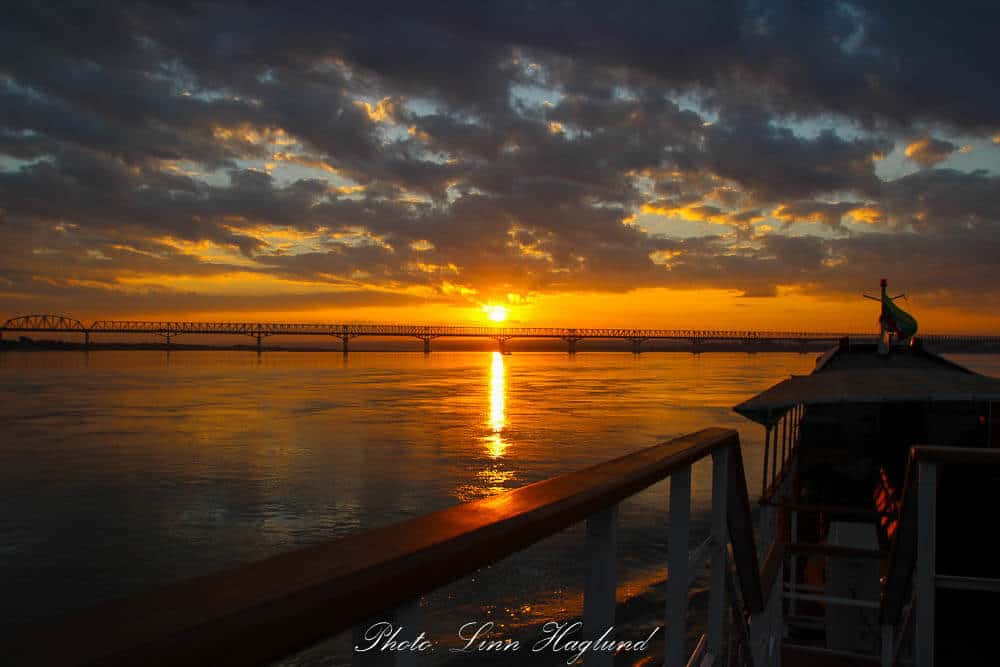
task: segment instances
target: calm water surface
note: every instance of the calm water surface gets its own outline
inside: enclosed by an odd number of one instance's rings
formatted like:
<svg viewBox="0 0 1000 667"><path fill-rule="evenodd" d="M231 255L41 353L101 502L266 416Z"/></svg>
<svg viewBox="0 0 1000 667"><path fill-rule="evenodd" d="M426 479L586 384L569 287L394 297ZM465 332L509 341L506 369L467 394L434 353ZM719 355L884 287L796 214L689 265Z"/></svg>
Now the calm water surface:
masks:
<svg viewBox="0 0 1000 667"><path fill-rule="evenodd" d="M817 354L706 354L522 353L506 356L493 353L334 353L151 352L3 352L0 360L0 637L20 623L375 527L584 467L707 425L739 429L751 490L759 487L762 429L730 411L732 406L790 374L810 372ZM578 614L583 571L583 530L579 525L424 599L427 634L452 635L464 620L495 620L511 630L536 627L549 618ZM653 623L665 570L666 484L659 484L622 505L619 539L620 597L649 602L638 607L634 634ZM710 500L710 465L696 465L693 481L696 535L707 533L705 510ZM341 639L288 662L338 664L348 647ZM1000 355L954 355L955 359L982 372L1000 375Z"/></svg>

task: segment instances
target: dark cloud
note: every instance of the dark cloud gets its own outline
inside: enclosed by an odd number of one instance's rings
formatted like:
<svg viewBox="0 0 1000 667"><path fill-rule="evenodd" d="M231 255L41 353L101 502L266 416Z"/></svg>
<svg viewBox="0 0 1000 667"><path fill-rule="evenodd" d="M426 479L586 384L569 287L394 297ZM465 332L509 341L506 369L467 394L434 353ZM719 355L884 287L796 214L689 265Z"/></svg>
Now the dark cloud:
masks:
<svg viewBox="0 0 1000 667"><path fill-rule="evenodd" d="M939 7L901 2L798 3L791 0L645 3L636 2L560 4L524 2L504 4L503 11L484 11L475 3L456 11L449 2L416 8L428 21L464 35L475 34L493 42L528 44L607 66L631 66L677 89L697 89L724 105L735 96L766 100L781 113L833 112L868 123L909 124L931 121L986 133L996 130L995 110L1000 104L1000 95L985 64L999 57L993 28L1000 20L1000 5L976 2L951 4L944 18Z"/></svg>
<svg viewBox="0 0 1000 667"><path fill-rule="evenodd" d="M880 182L875 174L874 157L890 151L891 143L878 139L845 140L832 130L823 130L816 138L797 137L791 129L775 125L757 111L741 111L724 114L721 120L706 131L704 166L714 172L743 185L763 201L772 202L784 199L810 197L832 192L850 192L870 195L877 192Z"/></svg>
<svg viewBox="0 0 1000 667"><path fill-rule="evenodd" d="M992 230L1000 232L1000 176L981 170L966 172L948 169L931 169L918 172L887 183L883 188L881 201L884 207L891 212L897 225L906 228L911 228L930 236L936 233L958 233L976 230Z"/></svg>

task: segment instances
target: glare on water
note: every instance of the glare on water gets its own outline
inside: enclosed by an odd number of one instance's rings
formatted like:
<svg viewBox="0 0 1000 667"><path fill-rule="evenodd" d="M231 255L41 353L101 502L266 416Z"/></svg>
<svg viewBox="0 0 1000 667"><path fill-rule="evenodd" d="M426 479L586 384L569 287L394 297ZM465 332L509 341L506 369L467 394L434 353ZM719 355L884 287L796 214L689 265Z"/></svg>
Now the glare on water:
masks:
<svg viewBox="0 0 1000 667"><path fill-rule="evenodd" d="M492 431L486 438L491 456L495 458L501 457L508 446L504 439L502 434L506 421L505 408L506 396L505 373L503 355L499 352L493 352L490 370L489 389L489 424Z"/></svg>

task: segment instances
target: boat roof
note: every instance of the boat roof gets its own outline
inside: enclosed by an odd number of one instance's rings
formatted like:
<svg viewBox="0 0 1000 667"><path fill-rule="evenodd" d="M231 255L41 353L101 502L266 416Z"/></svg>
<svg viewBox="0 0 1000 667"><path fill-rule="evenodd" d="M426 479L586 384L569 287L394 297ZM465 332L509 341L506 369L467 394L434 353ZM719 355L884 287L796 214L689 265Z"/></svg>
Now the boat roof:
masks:
<svg viewBox="0 0 1000 667"><path fill-rule="evenodd" d="M791 376L733 408L738 413L761 424L772 424L789 409L801 403L806 405L859 403L946 402L977 402L1000 401L1000 378L984 376L920 348L897 349L887 356L878 356L874 345L851 345L842 341L841 346L820 358L812 374Z"/></svg>

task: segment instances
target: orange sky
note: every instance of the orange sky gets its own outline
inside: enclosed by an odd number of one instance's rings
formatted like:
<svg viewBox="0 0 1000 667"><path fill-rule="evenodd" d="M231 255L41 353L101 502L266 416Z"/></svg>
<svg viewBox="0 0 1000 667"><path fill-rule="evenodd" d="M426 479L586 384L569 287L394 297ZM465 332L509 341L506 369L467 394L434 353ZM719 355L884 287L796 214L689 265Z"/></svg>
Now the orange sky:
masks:
<svg viewBox="0 0 1000 667"><path fill-rule="evenodd" d="M657 288L636 290L622 294L600 293L569 293L533 296L527 303L493 302L507 308L507 319L503 324L493 323L481 305L432 303L409 306L365 306L295 310L263 310L254 312L218 310L209 312L195 311L157 310L128 314L126 319L306 322L339 323L343 322L561 327L608 327L736 329L867 333L877 331L878 304L858 297L841 299L789 293L776 297L744 297L734 290L674 290ZM993 333L1000 329L998 318L991 313L979 314L967 310L920 304L920 299L911 298L907 307L917 318L923 333ZM94 313L93 319L111 318L115 314Z"/></svg>

